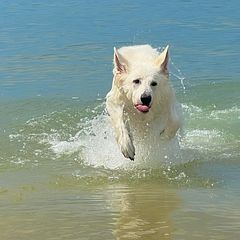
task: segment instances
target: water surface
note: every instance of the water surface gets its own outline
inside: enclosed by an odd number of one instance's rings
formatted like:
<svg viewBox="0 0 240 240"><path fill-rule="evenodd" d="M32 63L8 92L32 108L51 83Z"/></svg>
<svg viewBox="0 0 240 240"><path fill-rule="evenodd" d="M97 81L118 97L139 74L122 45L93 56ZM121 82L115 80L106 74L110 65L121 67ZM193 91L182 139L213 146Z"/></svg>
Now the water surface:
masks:
<svg viewBox="0 0 240 240"><path fill-rule="evenodd" d="M231 0L226 3L205 0L200 2L175 0L170 2L146 1L43 1L26 1L2 1L0 14L0 158L0 239L7 239L161 239L238 239L240 233L239 154L240 84L239 56L240 22L238 1ZM120 168L123 159L112 136L111 129L104 111L104 98L111 85L113 47L127 45L147 43L161 48L169 44L171 57L170 67L172 80L178 98L183 106L185 122L184 127L184 135L181 141L181 154L186 163L162 167L157 165L138 168L126 159L127 168Z"/></svg>

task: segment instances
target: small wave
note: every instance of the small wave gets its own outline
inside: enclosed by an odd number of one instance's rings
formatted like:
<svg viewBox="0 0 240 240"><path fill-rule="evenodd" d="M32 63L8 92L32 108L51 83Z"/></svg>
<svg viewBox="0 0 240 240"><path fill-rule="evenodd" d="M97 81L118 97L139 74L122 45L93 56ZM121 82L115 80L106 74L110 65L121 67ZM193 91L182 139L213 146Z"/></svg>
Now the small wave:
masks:
<svg viewBox="0 0 240 240"><path fill-rule="evenodd" d="M9 135L10 144L14 145L15 152L9 158L12 163L31 163L35 165L50 159L56 159L60 158L66 161L74 160L86 166L90 166L95 168L116 169L157 168L167 165L177 164L203 158L203 153L206 160L209 154L216 154L220 153L225 156L230 156L229 154L236 151L237 142L235 138L230 139L224 129L212 128L209 129L201 127L207 122L202 122L198 119L207 119L211 114L209 116L209 110L203 109L197 106L184 104L183 107L188 122L190 119L191 127L187 126L189 122L185 123L184 130L185 134L180 140L180 148L176 142L171 143L168 150L172 148L172 150L165 154L166 146L163 147L156 143L151 148L140 145L141 151L136 156L136 160L133 162L123 157L115 140L108 117L104 112L104 103L93 107L89 107L85 110L78 113L70 111L56 112L37 118L31 119L18 131ZM212 111L212 116L239 113L239 109L234 107L230 109ZM209 121L215 121L210 119Z"/></svg>
<svg viewBox="0 0 240 240"><path fill-rule="evenodd" d="M240 119L240 110L239 108L235 106L236 107L228 108L230 109L218 110L213 110L210 114L209 118L214 119L226 119L224 120L230 119L231 121L235 119Z"/></svg>
<svg viewBox="0 0 240 240"><path fill-rule="evenodd" d="M192 104L191 105L183 104L182 103L182 107L185 113L186 115L186 113L190 115L191 116L195 114L198 114L203 112L203 110L199 107Z"/></svg>
<svg viewBox="0 0 240 240"><path fill-rule="evenodd" d="M214 130L199 129L195 129L193 130L188 130L185 134L184 138L182 140L183 147L187 147L189 148L207 151L208 150L216 150L216 147L220 147L225 143L224 134L220 131L213 129Z"/></svg>

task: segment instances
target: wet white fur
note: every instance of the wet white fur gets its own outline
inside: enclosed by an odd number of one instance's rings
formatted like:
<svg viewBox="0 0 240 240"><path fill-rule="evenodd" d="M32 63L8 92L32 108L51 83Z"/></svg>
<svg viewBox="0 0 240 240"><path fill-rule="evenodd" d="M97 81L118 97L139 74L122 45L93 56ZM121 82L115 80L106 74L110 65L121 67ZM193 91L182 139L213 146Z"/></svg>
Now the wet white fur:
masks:
<svg viewBox="0 0 240 240"><path fill-rule="evenodd" d="M168 47L166 47L162 53L148 45L140 45L136 46L123 47L119 49L114 49L114 63L112 88L106 97L106 105L111 121L115 135L116 140L124 156L133 160L137 156L142 155L143 151L153 151L153 146L164 146L174 138L181 124L180 118L176 108L177 105L174 92L171 86L167 65L169 56ZM146 93L152 97L150 112L145 113L139 112L134 106L141 102L141 94ZM136 79L140 79L141 84L136 84L132 81ZM157 86L150 86L153 81L157 82Z"/></svg>

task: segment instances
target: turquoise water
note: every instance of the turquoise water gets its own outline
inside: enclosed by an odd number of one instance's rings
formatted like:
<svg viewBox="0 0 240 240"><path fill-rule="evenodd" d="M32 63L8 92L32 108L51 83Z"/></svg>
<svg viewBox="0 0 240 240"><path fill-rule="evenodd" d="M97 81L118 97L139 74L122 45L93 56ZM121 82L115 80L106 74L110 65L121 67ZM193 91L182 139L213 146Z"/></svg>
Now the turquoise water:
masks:
<svg viewBox="0 0 240 240"><path fill-rule="evenodd" d="M175 239L238 239L240 234L239 151L240 88L239 51L240 28L239 3L235 0L224 3L220 1L175 1L168 2L152 1L34 1L2 1L0 12L0 172L0 239ZM159 48L169 44L171 57L170 66L172 82L176 90L178 100L182 103L184 112L184 134L180 143L182 159L187 163L163 167L152 165L139 169L131 162L127 168L121 168L122 159L111 133L111 129L104 111L104 98L111 86L113 47L147 43Z"/></svg>

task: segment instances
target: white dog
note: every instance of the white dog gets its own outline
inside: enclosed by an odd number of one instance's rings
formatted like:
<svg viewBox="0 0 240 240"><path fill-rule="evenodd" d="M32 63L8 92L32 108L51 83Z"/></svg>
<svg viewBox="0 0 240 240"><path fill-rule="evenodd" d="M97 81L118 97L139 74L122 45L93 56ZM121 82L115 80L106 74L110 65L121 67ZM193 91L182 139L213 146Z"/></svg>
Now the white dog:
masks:
<svg viewBox="0 0 240 240"><path fill-rule="evenodd" d="M176 133L180 127L181 123L179 115L176 109L176 104L175 95L170 83L168 67L169 54L168 45L161 54L149 45L136 45L138 46L123 47L119 49L114 48L114 63L112 88L106 97L106 105L111 121L117 142L123 155L127 158L134 160L135 152L143 146L147 146L148 151L156 143L166 142L175 137Z"/></svg>

